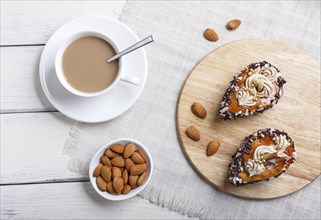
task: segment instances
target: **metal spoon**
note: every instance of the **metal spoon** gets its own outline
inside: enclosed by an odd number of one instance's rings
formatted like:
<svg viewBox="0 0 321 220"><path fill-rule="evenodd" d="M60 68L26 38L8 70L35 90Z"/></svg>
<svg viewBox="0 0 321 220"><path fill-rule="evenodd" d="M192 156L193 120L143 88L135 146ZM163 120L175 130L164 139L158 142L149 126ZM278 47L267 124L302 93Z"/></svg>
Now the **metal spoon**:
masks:
<svg viewBox="0 0 321 220"><path fill-rule="evenodd" d="M120 57L129 53L135 50L152 42L153 42L153 36L151 35L142 40L138 42L124 50L115 55L107 60L108 64L109 63L120 58Z"/></svg>

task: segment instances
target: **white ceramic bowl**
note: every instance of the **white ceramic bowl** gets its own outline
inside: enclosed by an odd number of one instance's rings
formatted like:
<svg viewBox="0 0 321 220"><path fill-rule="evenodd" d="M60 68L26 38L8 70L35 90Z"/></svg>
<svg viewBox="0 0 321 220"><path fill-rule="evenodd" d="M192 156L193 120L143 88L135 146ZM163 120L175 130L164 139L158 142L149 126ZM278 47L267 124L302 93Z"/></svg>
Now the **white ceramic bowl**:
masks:
<svg viewBox="0 0 321 220"><path fill-rule="evenodd" d="M151 178L153 170L153 164L152 159L150 154L146 148L143 144L135 140L127 138L119 138L121 139L114 140L108 143L98 150L91 160L89 168L89 176L91 184L99 195L108 200L117 201L125 200L134 196L144 189L149 182ZM96 177L93 177L93 172L94 170L100 162L100 158L104 155L105 150L112 146L114 144L119 143L125 145L129 143L131 142L136 145L136 149L138 150L142 150L145 154L147 158L147 164L148 168L147 173L147 178L144 184L132 190L127 194L123 195L114 195L107 192L103 192L99 190L96 184Z"/></svg>

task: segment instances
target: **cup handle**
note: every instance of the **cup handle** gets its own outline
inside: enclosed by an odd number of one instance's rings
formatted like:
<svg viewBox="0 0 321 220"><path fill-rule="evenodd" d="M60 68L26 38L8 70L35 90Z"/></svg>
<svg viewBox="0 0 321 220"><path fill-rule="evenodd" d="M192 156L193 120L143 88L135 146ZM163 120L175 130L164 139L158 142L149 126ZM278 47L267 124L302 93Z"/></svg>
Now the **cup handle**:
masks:
<svg viewBox="0 0 321 220"><path fill-rule="evenodd" d="M140 83L140 79L136 77L128 75L121 75L120 80L134 85L138 85Z"/></svg>

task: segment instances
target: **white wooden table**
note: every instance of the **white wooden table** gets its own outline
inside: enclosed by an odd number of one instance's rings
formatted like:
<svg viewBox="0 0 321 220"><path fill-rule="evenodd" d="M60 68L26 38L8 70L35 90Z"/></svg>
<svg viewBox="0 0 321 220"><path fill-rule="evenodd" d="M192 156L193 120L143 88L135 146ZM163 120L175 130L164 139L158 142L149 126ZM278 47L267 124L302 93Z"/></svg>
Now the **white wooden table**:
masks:
<svg viewBox="0 0 321 220"><path fill-rule="evenodd" d="M127 201L121 202L109 202L103 199L94 191L89 182L88 177L69 171L67 165L69 157L61 153L69 131L75 122L59 113L47 100L40 86L38 68L40 55L48 38L62 25L72 19L86 15L103 15L118 18L126 2L122 1L91 2L61 1L1 1L1 215L0 219L61 219L65 218L70 219L78 218L85 219L119 218L126 219L142 218L151 219L180 219L188 217L151 203L139 197L135 197Z"/></svg>

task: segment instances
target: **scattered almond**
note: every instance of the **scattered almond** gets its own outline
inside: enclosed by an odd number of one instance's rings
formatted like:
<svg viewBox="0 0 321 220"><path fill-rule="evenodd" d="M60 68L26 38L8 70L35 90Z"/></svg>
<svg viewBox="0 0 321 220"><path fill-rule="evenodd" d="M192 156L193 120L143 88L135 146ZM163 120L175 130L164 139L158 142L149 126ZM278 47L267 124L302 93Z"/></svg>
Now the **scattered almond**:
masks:
<svg viewBox="0 0 321 220"><path fill-rule="evenodd" d="M141 164L145 163L144 159L143 158L139 153L135 152L134 152L131 157L131 160L136 164Z"/></svg>
<svg viewBox="0 0 321 220"><path fill-rule="evenodd" d="M103 166L101 170L101 176L103 180L107 183L111 180L112 172L111 173L111 168L107 167L108 166Z"/></svg>
<svg viewBox="0 0 321 220"><path fill-rule="evenodd" d="M94 178L95 177L99 176L101 172L101 168L103 167L103 164L101 163L99 164L98 165L95 169L93 173Z"/></svg>
<svg viewBox="0 0 321 220"><path fill-rule="evenodd" d="M136 152L141 155L145 162L147 163L147 161L148 161L146 156L144 152L141 150L137 150Z"/></svg>
<svg viewBox="0 0 321 220"><path fill-rule="evenodd" d="M101 159L102 163L108 167L112 168L110 167L112 167L110 160L110 159L106 156L105 155L101 157Z"/></svg>
<svg viewBox="0 0 321 220"><path fill-rule="evenodd" d="M226 26L227 29L230 30L234 30L238 28L241 24L241 21L237 19L232 19L234 20L229 21Z"/></svg>
<svg viewBox="0 0 321 220"><path fill-rule="evenodd" d="M121 193L122 190L124 186L124 182L122 178L117 176L113 181L113 188L116 193Z"/></svg>
<svg viewBox="0 0 321 220"><path fill-rule="evenodd" d="M209 156L213 155L218 151L220 144L220 142L219 141L215 139L215 140L212 141L208 144L207 149L207 156Z"/></svg>
<svg viewBox="0 0 321 220"><path fill-rule="evenodd" d="M134 176L135 175L130 175L129 178L129 183L132 189L136 188L137 187L137 183L139 176L138 175Z"/></svg>
<svg viewBox="0 0 321 220"><path fill-rule="evenodd" d="M116 157L115 157L111 160L111 164L118 167L125 167L125 161L123 157L122 156L118 156Z"/></svg>
<svg viewBox="0 0 321 220"><path fill-rule="evenodd" d="M124 169L122 173L122 177L124 181L124 184L127 184L128 182L128 173L127 169Z"/></svg>
<svg viewBox="0 0 321 220"><path fill-rule="evenodd" d="M114 167L116 166L112 167L112 177L113 179L117 177L117 176L120 177L122 176L122 173L119 167Z"/></svg>
<svg viewBox="0 0 321 220"><path fill-rule="evenodd" d="M209 28L207 28L204 32L203 34L204 38L208 40L209 41L215 42L215 41L219 40L219 38L217 34L213 29Z"/></svg>
<svg viewBox="0 0 321 220"><path fill-rule="evenodd" d="M207 114L207 111L206 110L200 103L196 102L194 103L193 104L191 108L191 110L195 116L196 115L198 117L203 119L206 118Z"/></svg>
<svg viewBox="0 0 321 220"><path fill-rule="evenodd" d="M126 148L121 144L115 144L111 146L111 149L115 152L121 154L124 152L124 148Z"/></svg>
<svg viewBox="0 0 321 220"><path fill-rule="evenodd" d="M124 158L127 158L131 156L135 151L135 144L131 143L130 143L128 144L127 144L124 150Z"/></svg>
<svg viewBox="0 0 321 220"><path fill-rule="evenodd" d="M125 163L126 169L129 171L132 166L136 164L129 158L126 158Z"/></svg>
<svg viewBox="0 0 321 220"><path fill-rule="evenodd" d="M119 156L121 155L113 151L109 148L105 151L105 153L104 154L109 158L111 159L115 157Z"/></svg>
<svg viewBox="0 0 321 220"><path fill-rule="evenodd" d="M145 164L137 164L139 165L135 165L130 168L130 174L133 175L139 175L147 171L147 165Z"/></svg>
<svg viewBox="0 0 321 220"><path fill-rule="evenodd" d="M195 127L193 126L191 126L187 128L186 133L188 137L195 141L199 141L200 139L200 134L199 130Z"/></svg>
<svg viewBox="0 0 321 220"><path fill-rule="evenodd" d="M143 184L145 181L147 176L147 172L145 172L139 176L137 183L138 186L143 185Z"/></svg>
<svg viewBox="0 0 321 220"><path fill-rule="evenodd" d="M96 179L96 183L98 187L101 191L106 191L107 187L107 183L103 180L101 176L98 176Z"/></svg>
<svg viewBox="0 0 321 220"><path fill-rule="evenodd" d="M131 191L131 187L127 184L126 185L125 184L121 193L123 194L127 194Z"/></svg>

